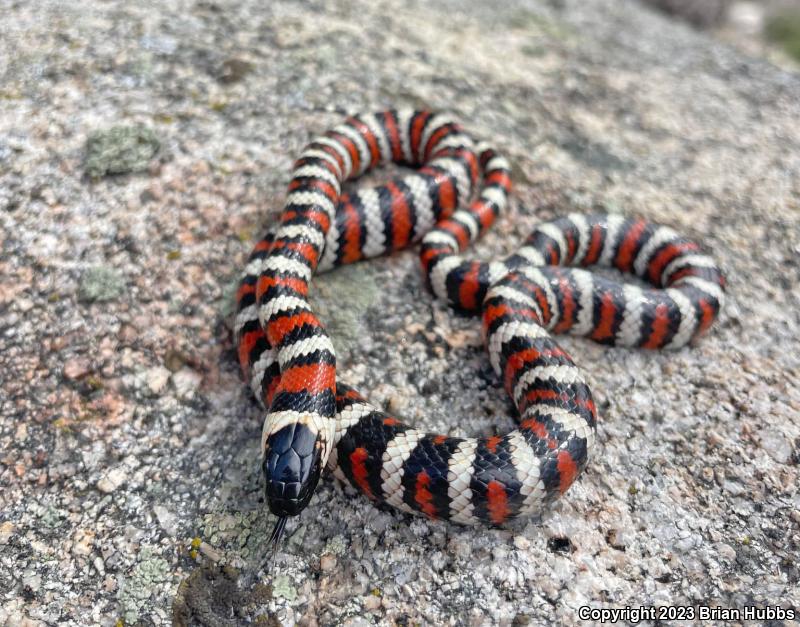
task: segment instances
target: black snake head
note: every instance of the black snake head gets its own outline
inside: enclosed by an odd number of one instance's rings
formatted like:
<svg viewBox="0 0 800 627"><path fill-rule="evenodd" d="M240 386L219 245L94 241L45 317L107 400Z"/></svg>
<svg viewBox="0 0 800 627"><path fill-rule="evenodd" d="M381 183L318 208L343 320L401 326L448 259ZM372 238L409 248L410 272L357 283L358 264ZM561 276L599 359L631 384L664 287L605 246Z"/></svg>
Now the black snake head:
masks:
<svg viewBox="0 0 800 627"><path fill-rule="evenodd" d="M266 440L262 466L266 481L266 498L270 511L279 517L296 516L306 507L318 483L323 465L322 460L322 446L315 431L304 424L297 422L283 427L268 436Z"/></svg>

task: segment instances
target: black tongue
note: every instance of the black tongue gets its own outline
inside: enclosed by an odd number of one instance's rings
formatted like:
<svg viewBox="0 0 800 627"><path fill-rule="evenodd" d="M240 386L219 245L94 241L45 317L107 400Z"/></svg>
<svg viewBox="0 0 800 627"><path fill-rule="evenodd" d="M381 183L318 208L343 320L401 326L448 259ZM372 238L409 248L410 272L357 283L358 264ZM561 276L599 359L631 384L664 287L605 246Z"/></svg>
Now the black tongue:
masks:
<svg viewBox="0 0 800 627"><path fill-rule="evenodd" d="M272 546L273 554L276 552L284 533L288 517L284 516L279 516L276 522L268 542Z"/></svg>

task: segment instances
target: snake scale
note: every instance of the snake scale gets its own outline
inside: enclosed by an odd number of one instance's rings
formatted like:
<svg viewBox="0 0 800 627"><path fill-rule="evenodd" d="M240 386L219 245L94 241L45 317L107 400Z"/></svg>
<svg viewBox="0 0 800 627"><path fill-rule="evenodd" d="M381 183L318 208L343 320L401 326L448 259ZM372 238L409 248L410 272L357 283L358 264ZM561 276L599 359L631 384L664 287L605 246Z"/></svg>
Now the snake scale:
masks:
<svg viewBox="0 0 800 627"><path fill-rule="evenodd" d="M500 525L518 517L534 515L569 488L586 465L595 437L597 409L579 368L550 334L571 333L611 345L654 349L682 347L709 328L723 303L724 278L717 264L694 243L668 227L618 215L587 215L575 213L538 225L518 251L503 260L485 263L463 259L459 254L491 225L507 204L511 186L509 162L489 146L472 138L449 116L426 111L394 110L352 117L310 142L296 161L281 218L253 248L238 291L235 337L241 369L253 392L267 410L261 443L268 506L278 519L272 539L279 539L287 518L299 514L310 501L324 466L372 499L405 511L466 524ZM336 359L331 340L307 301L310 281L315 273L401 249L421 240L421 262L432 294L455 308L480 315L490 362L517 410L518 428L502 436L463 438L424 433L381 411L350 387L336 381ZM381 186L342 193L342 184L388 161L416 169ZM608 266L643 279L650 287L614 281L580 268Z"/></svg>

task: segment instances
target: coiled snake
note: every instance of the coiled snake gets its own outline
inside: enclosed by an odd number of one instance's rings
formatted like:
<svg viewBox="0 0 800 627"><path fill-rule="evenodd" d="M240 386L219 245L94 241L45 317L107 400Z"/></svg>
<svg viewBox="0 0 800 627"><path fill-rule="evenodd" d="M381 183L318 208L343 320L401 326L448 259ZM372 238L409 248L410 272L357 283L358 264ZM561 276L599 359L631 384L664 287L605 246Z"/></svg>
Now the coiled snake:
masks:
<svg viewBox="0 0 800 627"><path fill-rule="evenodd" d="M581 372L550 334L567 332L607 344L655 349L682 347L710 327L722 304L724 280L719 268L696 244L667 227L616 215L571 214L539 225L516 253L502 261L484 263L462 259L458 254L487 229L506 206L511 185L509 163L488 146L474 141L449 116L423 111L388 111L354 117L312 141L297 160L280 220L253 248L238 292L235 334L242 373L267 411L261 443L269 509L279 517L272 539L278 541L287 517L297 515L308 504L325 465L371 499L437 519L496 525L536 513L571 486L586 464L595 436L596 408ZM403 248L420 240L422 265L433 295L454 307L481 314L488 357L518 412L518 428L500 437L462 438L424 433L380 411L350 387L336 381L336 360L331 340L306 299L313 274ZM387 184L342 195L342 183L388 161L419 168ZM609 266L645 279L653 288L620 283L569 266Z"/></svg>

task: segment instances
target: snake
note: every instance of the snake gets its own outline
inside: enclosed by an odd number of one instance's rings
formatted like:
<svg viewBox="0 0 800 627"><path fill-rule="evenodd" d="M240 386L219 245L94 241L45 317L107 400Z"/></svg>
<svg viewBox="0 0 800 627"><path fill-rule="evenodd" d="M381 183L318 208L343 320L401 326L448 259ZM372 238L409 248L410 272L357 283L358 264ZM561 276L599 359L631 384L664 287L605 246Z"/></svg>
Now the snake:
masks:
<svg viewBox="0 0 800 627"><path fill-rule="evenodd" d="M539 515L574 483L589 461L596 438L597 408L580 368L552 336L568 332L606 345L678 350L708 330L722 307L726 282L719 266L698 244L667 226L620 214L569 214L538 224L518 250L502 260L475 261L462 254L506 209L511 191L511 164L486 142L474 139L451 114L424 110L394 109L350 117L308 143L294 164L282 214L252 249L238 289L234 334L242 376L265 411L261 447L266 503L277 519L271 540L278 542L288 518L299 515L310 502L324 468L373 500L406 512L467 525L501 526L515 519ZM479 316L490 363L513 405L517 427L506 434L469 438L423 432L376 407L355 389L336 379L336 356L330 336L308 302L310 283L315 274L402 249L418 242L425 281L435 297L455 309ZM389 162L408 168L407 172L382 185L343 190L343 184ZM639 280L615 280L591 268L614 268Z"/></svg>

